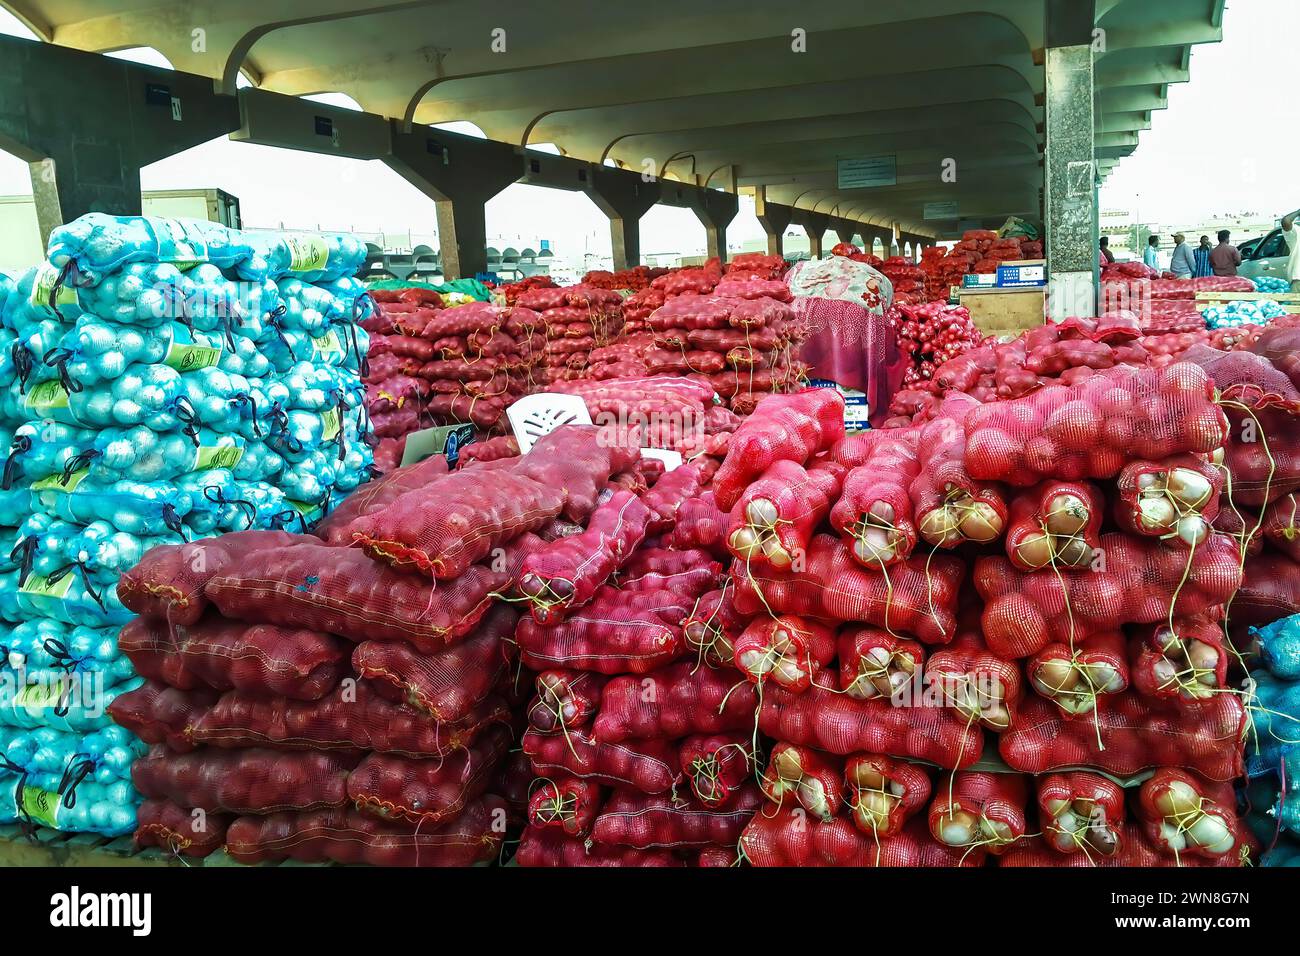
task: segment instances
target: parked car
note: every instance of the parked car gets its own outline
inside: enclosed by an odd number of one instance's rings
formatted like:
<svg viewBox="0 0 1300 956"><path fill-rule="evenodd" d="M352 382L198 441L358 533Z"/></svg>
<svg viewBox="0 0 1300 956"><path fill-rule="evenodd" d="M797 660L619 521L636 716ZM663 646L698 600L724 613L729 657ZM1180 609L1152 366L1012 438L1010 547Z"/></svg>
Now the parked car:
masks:
<svg viewBox="0 0 1300 956"><path fill-rule="evenodd" d="M1284 279L1289 279L1287 272L1290 250L1287 240L1279 226L1262 237L1247 242L1238 247L1244 263L1238 268L1238 274L1245 277L1272 276Z"/></svg>

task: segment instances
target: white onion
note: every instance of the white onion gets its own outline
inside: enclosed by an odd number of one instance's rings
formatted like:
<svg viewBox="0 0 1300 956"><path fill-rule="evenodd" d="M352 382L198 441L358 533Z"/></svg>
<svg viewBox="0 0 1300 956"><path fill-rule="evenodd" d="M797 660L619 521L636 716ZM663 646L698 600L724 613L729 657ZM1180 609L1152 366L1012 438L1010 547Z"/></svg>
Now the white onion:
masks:
<svg viewBox="0 0 1300 956"><path fill-rule="evenodd" d="M1159 827L1159 839L1174 852L1181 852L1185 850L1187 845L1186 836L1175 826L1166 822L1162 822Z"/></svg>
<svg viewBox="0 0 1300 956"><path fill-rule="evenodd" d="M1063 545L1058 545L1058 560L1069 567L1081 567L1087 565L1092 559L1091 549L1083 538L1069 538Z"/></svg>
<svg viewBox="0 0 1300 956"><path fill-rule="evenodd" d="M869 509L869 514L883 522L893 524L895 517L895 511L892 505L885 501L881 500L876 500L871 505Z"/></svg>
<svg viewBox="0 0 1300 956"><path fill-rule="evenodd" d="M1138 502L1138 513L1139 523L1142 528L1153 531L1164 531L1174 524L1177 516L1173 504L1164 497L1143 499Z"/></svg>
<svg viewBox="0 0 1300 956"><path fill-rule="evenodd" d="M959 529L965 537L973 541L983 543L996 539L1002 530L1002 519L991 505L983 502L977 502L968 510L959 523Z"/></svg>
<svg viewBox="0 0 1300 956"><path fill-rule="evenodd" d="M749 502L746 508L746 515L749 523L762 527L772 527L776 525L779 516L775 505L770 499L762 498L756 498Z"/></svg>
<svg viewBox="0 0 1300 956"><path fill-rule="evenodd" d="M1209 533L1209 525L1200 515L1190 515L1177 520L1176 529L1179 538L1190 546L1197 546L1205 540Z"/></svg>
<svg viewBox="0 0 1300 956"><path fill-rule="evenodd" d="M1212 493L1211 483L1201 473L1185 468L1175 468L1170 472L1167 488L1168 493L1189 507L1202 508L1208 503Z"/></svg>
<svg viewBox="0 0 1300 956"><path fill-rule="evenodd" d="M1058 693L1072 689L1078 684L1079 675L1072 662L1062 658L1046 658L1040 662L1034 673L1034 680L1044 691L1049 696L1053 696Z"/></svg>
<svg viewBox="0 0 1300 956"><path fill-rule="evenodd" d="M927 542L933 545L942 546L956 543L960 538L953 511L949 506L945 505L931 510L921 519L920 532Z"/></svg>
<svg viewBox="0 0 1300 956"><path fill-rule="evenodd" d="M1151 471L1139 475L1136 483L1138 490L1144 492L1156 489L1162 489L1164 481L1164 473Z"/></svg>
<svg viewBox="0 0 1300 956"><path fill-rule="evenodd" d="M1053 552L1053 542L1049 535L1042 533L1037 533L1024 538L1016 547L1016 555L1023 565L1033 568L1039 568L1044 567L1051 563Z"/></svg>
<svg viewBox="0 0 1300 956"><path fill-rule="evenodd" d="M1156 797L1154 801L1157 810L1164 816L1175 816L1192 812L1200 807L1200 795L1188 784L1180 780L1170 780L1166 786Z"/></svg>
<svg viewBox="0 0 1300 956"><path fill-rule="evenodd" d="M942 842L952 846L963 846L972 842L973 834L970 825L955 820L951 820L941 824L939 837Z"/></svg>
<svg viewBox="0 0 1300 956"><path fill-rule="evenodd" d="M745 671L757 677L761 677L773 669L774 663L771 655L758 650L749 650L742 653L737 659L737 664Z"/></svg>
<svg viewBox="0 0 1300 956"><path fill-rule="evenodd" d="M1187 837L1194 843L1212 853L1224 853L1231 849L1234 842L1231 831L1222 819L1209 813L1200 816L1187 830Z"/></svg>
<svg viewBox="0 0 1300 956"><path fill-rule="evenodd" d="M871 540L870 532L854 541L853 547L854 555L864 564L886 563L893 559L895 553L893 547L889 545L882 546Z"/></svg>
<svg viewBox="0 0 1300 956"><path fill-rule="evenodd" d="M789 566L792 560L789 554L775 537L771 537L763 545L762 550L768 561L775 567L783 568Z"/></svg>
<svg viewBox="0 0 1300 956"><path fill-rule="evenodd" d="M759 548L757 536L750 527L741 527L731 534L729 543L732 551L742 558L749 558L758 552Z"/></svg>
<svg viewBox="0 0 1300 956"><path fill-rule="evenodd" d="M1088 524L1090 513L1086 503L1076 495L1066 493L1054 496L1048 503L1046 525L1049 532L1067 537L1078 533Z"/></svg>

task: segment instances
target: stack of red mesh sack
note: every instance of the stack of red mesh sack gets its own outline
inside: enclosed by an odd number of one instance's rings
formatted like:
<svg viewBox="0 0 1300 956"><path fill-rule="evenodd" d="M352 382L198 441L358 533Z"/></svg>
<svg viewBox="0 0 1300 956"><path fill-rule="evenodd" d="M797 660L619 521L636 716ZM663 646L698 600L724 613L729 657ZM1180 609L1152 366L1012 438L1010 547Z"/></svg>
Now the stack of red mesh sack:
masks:
<svg viewBox="0 0 1300 956"><path fill-rule="evenodd" d="M876 268L889 279L893 289L893 303L898 304L912 304L926 301L925 275L919 266L906 258L895 256L886 259Z"/></svg>
<svg viewBox="0 0 1300 956"><path fill-rule="evenodd" d="M1242 575L1239 541L1213 530L1225 482L1216 462L1232 458L1228 421L1206 369L1186 362L1163 369L1117 368L1099 371L1075 386L1043 386L1025 397L981 404L959 394L944 401L920 424L842 437L831 396L814 392L769 399L734 433L713 485L717 503L728 512L735 608L744 619L732 660L760 690L760 730L771 739L762 789L782 809L755 817L741 841L742 854L755 865L969 865L991 856L1004 865L1240 865L1252 841L1238 820L1231 783L1242 774L1246 714L1222 621L1226 604L1247 599L1253 610L1283 599L1237 591ZM995 746L1010 772L969 771L988 745ZM1102 773L1124 778L1152 768L1156 776L1128 796ZM1257 361L1237 376L1279 392Z"/></svg>
<svg viewBox="0 0 1300 956"><path fill-rule="evenodd" d="M588 429L569 427L542 438L527 456L476 461L449 475L443 459L429 459L362 486L309 536L256 531L152 550L120 584L124 604L142 615L125 628L119 644L149 683L115 701L112 716L154 747L135 767L134 783L147 798L136 839L198 857L220 847L240 862L286 859L404 865L467 865L495 858L511 820L522 821L527 786L507 761L521 713L514 633L519 611L496 598L509 592L527 555L586 519L607 487L636 471L638 453Z"/></svg>
<svg viewBox="0 0 1300 956"><path fill-rule="evenodd" d="M638 265L632 268L611 272L604 270L591 270L582 277L582 284L604 289L638 291L648 288L652 280L665 273L669 270L646 267Z"/></svg>
<svg viewBox="0 0 1300 956"><path fill-rule="evenodd" d="M928 246L922 250L920 268L924 277L926 301L945 301L949 298L952 286L961 286L964 277L970 270L971 262L963 253L950 254L943 246Z"/></svg>
<svg viewBox="0 0 1300 956"><path fill-rule="evenodd" d="M636 489L612 481L594 509L567 533L531 551L519 570L516 599L523 615L515 634L523 665L534 673L523 746L535 776L528 807L528 822L515 859L522 866L648 866L725 865L735 861L735 843L760 802L753 776L751 736L756 702L738 673L699 666L701 620L707 620L720 595L723 519L695 466L684 465Z"/></svg>
<svg viewBox="0 0 1300 956"><path fill-rule="evenodd" d="M964 669L1003 676L1007 696L1019 689L1000 662L988 662L969 634L957 639L959 593L966 568L957 558L912 558L902 536L882 546L876 564L853 536L909 522L908 477L916 475L916 444L898 445L888 430L845 438L842 399L831 389L767 398L733 436L728 457L714 478L715 501L728 512L726 542L733 556L725 635L713 641L713 653L740 670L757 693L766 757L759 786L768 805L751 820L740 841L741 855L754 866L977 866L986 856L978 835L949 846L931 833L955 794L935 781L932 767L965 768L979 759L984 739L966 697L928 699L911 691L930 649L954 643L944 667L964 677ZM999 785L976 787L978 774L958 774L957 796L973 789L989 797L990 814L1002 825ZM1025 833L1023 820L1008 823L1011 838Z"/></svg>
<svg viewBox="0 0 1300 956"><path fill-rule="evenodd" d="M287 859L387 865L464 866L493 859L505 834L505 804L495 795L513 737L507 677L515 612L491 606L490 592L508 579L482 564L437 590L432 582L388 569L354 548L332 547L316 537L245 531L189 545L157 547L122 581L124 602L143 614L123 629L119 645L149 682L114 702L111 716L153 746L133 767L133 784L145 796L135 840L193 858L221 848L240 863Z"/></svg>
<svg viewBox="0 0 1300 956"><path fill-rule="evenodd" d="M698 377L656 376L575 381L551 385L550 391L581 397L594 423L601 427L615 427L623 434L630 435L640 447L665 449L680 452L687 461L695 462L707 479L725 456L728 437L739 424L740 418L724 406L714 404L712 386Z"/></svg>
<svg viewBox="0 0 1300 956"><path fill-rule="evenodd" d="M501 307L477 301L445 310L427 305L414 310L404 309L405 302L380 301L372 325L366 382L369 410L381 445L376 456L384 464L401 458L400 441L412 430L467 421L484 433L504 428L504 411L512 402L533 388L542 371L539 366L543 355L542 318L523 307Z"/></svg>
<svg viewBox="0 0 1300 956"><path fill-rule="evenodd" d="M514 305L519 296L533 289L542 288L556 288L557 286L553 279L548 275L532 275L515 282L504 285L501 290L507 305Z"/></svg>
<svg viewBox="0 0 1300 956"><path fill-rule="evenodd" d="M1197 331L1205 328L1203 316L1196 306L1196 294L1202 292L1225 293L1248 293L1254 291L1254 285L1249 279L1235 276L1228 277L1212 276L1187 279L1163 278L1141 263L1123 263L1107 267L1102 273L1101 289L1102 309L1106 311L1119 310L1131 311L1140 317L1142 331L1151 334Z"/></svg>
<svg viewBox="0 0 1300 956"><path fill-rule="evenodd" d="M795 318L790 290L780 279L726 276L708 294L685 293L670 297L647 318L655 347L644 356L648 374L693 375L706 382L735 412L746 415L763 395L790 390L801 380L807 369L797 360L798 346L806 334L805 326Z"/></svg>
<svg viewBox="0 0 1300 956"><path fill-rule="evenodd" d="M932 378L939 366L979 345L984 337L975 326L967 309L962 306L950 306L944 301L937 300L921 305L902 304L891 307L886 314L897 341L899 351L910 359L902 381L903 388L907 389Z"/></svg>
<svg viewBox="0 0 1300 956"><path fill-rule="evenodd" d="M544 383L584 377L592 350L608 346L619 338L623 331L622 296L611 289L581 284L569 287L532 289L517 298L517 306L536 312L540 322L534 329L544 336L544 366L538 375Z"/></svg>

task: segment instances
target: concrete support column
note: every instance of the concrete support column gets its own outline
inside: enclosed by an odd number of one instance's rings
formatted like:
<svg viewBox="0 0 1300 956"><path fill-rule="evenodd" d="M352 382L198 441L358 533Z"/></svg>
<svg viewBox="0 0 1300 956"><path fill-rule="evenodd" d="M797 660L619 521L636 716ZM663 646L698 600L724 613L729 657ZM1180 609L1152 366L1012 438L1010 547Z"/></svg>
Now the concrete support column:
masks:
<svg viewBox="0 0 1300 956"><path fill-rule="evenodd" d="M658 180L647 182L638 173L597 166L592 168L588 194L599 208L609 217L614 269L621 270L641 265L641 253L639 241L639 220L660 198L660 185Z"/></svg>
<svg viewBox="0 0 1300 956"><path fill-rule="evenodd" d="M482 140L434 129L416 129L409 133L402 132L398 120L392 124L392 156L384 159L393 169L434 200L444 276L448 279L470 277L486 270L486 232L484 208L487 201L524 174L524 158L508 144Z"/></svg>
<svg viewBox="0 0 1300 956"><path fill-rule="evenodd" d="M91 211L134 216L142 211L139 171L143 166L240 128L238 99L215 93L209 78L144 66L58 46L0 35L0 85L7 93L0 97L0 146L28 162L42 244L55 227Z"/></svg>
<svg viewBox="0 0 1300 956"><path fill-rule="evenodd" d="M841 243L852 243L853 238L856 231L855 225L847 220L841 220L835 222L832 227Z"/></svg>
<svg viewBox="0 0 1300 956"><path fill-rule="evenodd" d="M796 209L792 218L795 223L803 228L808 238L811 258L820 260L823 256L823 237L831 221L827 214L814 212L810 210Z"/></svg>
<svg viewBox="0 0 1300 956"><path fill-rule="evenodd" d="M690 207L705 228L706 234L707 254L709 258L718 258L725 264L727 258L726 235L726 227L734 219L739 207L738 198L734 193L709 189L700 189L690 202Z"/></svg>
<svg viewBox="0 0 1300 956"><path fill-rule="evenodd" d="M783 236L790 223L793 210L788 206L767 202L764 185L755 188L755 213L767 237L767 251L768 255L783 256Z"/></svg>
<svg viewBox="0 0 1300 956"><path fill-rule="evenodd" d="M1094 66L1091 39L1095 11L1094 0L1047 0L1047 46L1044 59L1046 156L1044 166L1047 262L1049 283L1047 308L1051 318L1058 321L1072 315L1095 316L1097 307L1098 257L1096 250L1098 219L1094 132Z"/></svg>

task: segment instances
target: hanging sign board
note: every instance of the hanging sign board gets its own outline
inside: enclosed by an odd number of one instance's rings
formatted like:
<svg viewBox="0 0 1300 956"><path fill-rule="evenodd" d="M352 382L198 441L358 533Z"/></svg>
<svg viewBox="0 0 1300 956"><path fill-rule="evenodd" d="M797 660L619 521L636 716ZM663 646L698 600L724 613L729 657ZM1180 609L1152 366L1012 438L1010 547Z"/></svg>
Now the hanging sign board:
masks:
<svg viewBox="0 0 1300 956"><path fill-rule="evenodd" d="M837 189L846 189L890 186L897 185L896 155L868 157L846 158L837 160Z"/></svg>
<svg viewBox="0 0 1300 956"><path fill-rule="evenodd" d="M956 201L947 201L945 202L932 202L924 204L923 219L928 220L949 220L958 218L958 205Z"/></svg>

